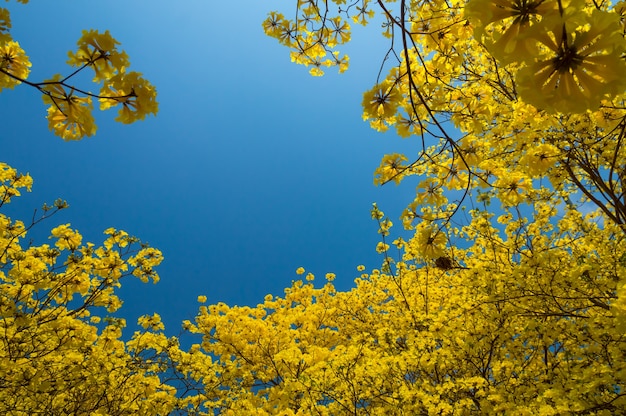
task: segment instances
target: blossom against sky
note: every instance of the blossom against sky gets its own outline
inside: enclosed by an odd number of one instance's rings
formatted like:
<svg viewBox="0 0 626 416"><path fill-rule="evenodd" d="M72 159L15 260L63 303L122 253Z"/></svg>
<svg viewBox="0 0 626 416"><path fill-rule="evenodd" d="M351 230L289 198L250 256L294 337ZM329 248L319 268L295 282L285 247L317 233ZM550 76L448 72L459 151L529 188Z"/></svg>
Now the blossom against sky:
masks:
<svg viewBox="0 0 626 416"><path fill-rule="evenodd" d="M1 92L0 107L3 118L1 160L34 177L33 192L6 207L10 216L28 220L34 209L61 197L71 206L30 233L43 243L52 228L68 222L90 241L101 242L108 227L120 228L162 250L165 260L158 270L162 281L155 285L126 280L120 294L125 303L119 314L127 318L131 327L139 314L161 313L169 333L177 334L181 321L195 316L197 295L206 295L209 303L258 304L267 293L280 294L297 276L294 271L301 265L321 279L327 271L335 273L337 288L350 288L359 264L377 268L382 258L374 251L380 236L368 210L374 200L393 219L398 217L413 189L410 185L373 187L373 173L385 153L408 150L412 144L389 133L375 133L361 118L363 92L373 87L386 45L377 27L357 28L349 49L351 68L342 76L329 69L324 77L312 78L306 69L290 63L289 52L263 33L262 23L268 12L282 5L277 1L210 2L120 1L80 3L61 0L55 2L9 3L13 25L11 32L33 62L30 79L38 82L57 73L68 74L72 69L65 63L84 29L108 30L130 57L131 69L142 73L158 90L159 114L130 126L113 122L115 113L96 112L97 135L78 142L65 142L50 132L40 94L25 85Z"/></svg>

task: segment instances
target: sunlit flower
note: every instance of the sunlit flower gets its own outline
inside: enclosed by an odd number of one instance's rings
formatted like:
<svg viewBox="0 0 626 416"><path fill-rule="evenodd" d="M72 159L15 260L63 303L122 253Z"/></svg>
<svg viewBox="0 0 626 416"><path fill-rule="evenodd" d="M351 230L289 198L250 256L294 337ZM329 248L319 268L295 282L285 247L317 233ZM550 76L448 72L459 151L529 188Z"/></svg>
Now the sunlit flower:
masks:
<svg viewBox="0 0 626 416"><path fill-rule="evenodd" d="M115 120L127 124L138 120L142 120L149 114L156 114L158 110L158 104L156 100L156 90L149 82L142 78L140 73L135 72L119 73L107 81L99 94L103 97L111 97L109 98L100 98L100 108L103 110L122 104L122 105Z"/></svg>
<svg viewBox="0 0 626 416"><path fill-rule="evenodd" d="M387 252L390 246L387 244L382 242L378 242L376 248L377 253L383 253Z"/></svg>
<svg viewBox="0 0 626 416"><path fill-rule="evenodd" d="M513 206L523 201L527 196L530 186L529 180L525 177L519 174L509 174L498 178L494 183L494 187L498 190L498 195L504 206Z"/></svg>
<svg viewBox="0 0 626 416"><path fill-rule="evenodd" d="M405 155L397 154L390 154L384 156L379 167L375 171L375 184L383 184L394 179L394 182L399 183L402 178L402 174L408 167L403 163L408 160Z"/></svg>
<svg viewBox="0 0 626 416"><path fill-rule="evenodd" d="M405 110L408 115L402 115L397 118L396 125L396 130L398 135L403 138L407 138L414 134L419 135L424 134L424 126L412 109L411 106L405 106Z"/></svg>
<svg viewBox="0 0 626 416"><path fill-rule="evenodd" d="M428 178L420 183L417 187L417 196L416 201L421 204L423 203L433 205L440 206L446 203L447 199L443 194L441 184L438 179L434 178Z"/></svg>
<svg viewBox="0 0 626 416"><path fill-rule="evenodd" d="M581 112L599 107L600 102L607 94L612 95L623 92L626 82L626 64L621 57L625 44L618 21L618 16L614 13L595 11L583 21L573 19L565 20L559 17L546 19L540 24L544 30L537 30L533 36L542 46L542 53L536 61L518 72L519 93L524 101L539 108L564 112Z"/></svg>
<svg viewBox="0 0 626 416"><path fill-rule="evenodd" d="M12 88L20 83L19 79L25 80L29 74L31 64L24 51L16 41L9 41L0 45L0 70L8 73L14 77L6 75L0 73L0 90L3 88Z"/></svg>
<svg viewBox="0 0 626 416"><path fill-rule="evenodd" d="M274 37L279 37L281 33L282 29L285 24L285 20L283 14L275 12L270 12L267 18L263 23L263 28L266 35Z"/></svg>
<svg viewBox="0 0 626 416"><path fill-rule="evenodd" d="M445 251L445 246L447 239L443 232L435 226L422 223L416 227L415 235L409 242L411 248L415 251L417 255L427 259L434 259L442 256Z"/></svg>
<svg viewBox="0 0 626 416"><path fill-rule="evenodd" d="M55 245L58 249L63 250L69 249L70 250L74 250L81 244L82 240L82 235L68 227L71 225L69 224L63 224L51 230L51 236L57 238Z"/></svg>
<svg viewBox="0 0 626 416"><path fill-rule="evenodd" d="M498 59L505 62L517 61L532 54L534 50L534 42L521 35L524 31L544 17L558 12L558 2L554 0L471 0L465 8L465 16L475 25L475 36L485 44L490 52Z"/></svg>
<svg viewBox="0 0 626 416"><path fill-rule="evenodd" d="M392 82L386 80L377 85L372 89L364 94L362 104L364 113L363 114L364 119L383 117L392 117L396 112L402 97L398 90Z"/></svg>
<svg viewBox="0 0 626 416"><path fill-rule="evenodd" d="M544 174L548 169L554 165L557 160L558 154L558 150L550 144L543 143L527 150L524 156L520 160L520 164L525 167L527 173L532 176L538 176Z"/></svg>
<svg viewBox="0 0 626 416"><path fill-rule="evenodd" d="M349 41L351 37L350 29L350 25L345 21L341 19L342 18L338 16L333 18L329 19L332 24L331 34L332 36L332 40L337 44L341 44L345 43Z"/></svg>
<svg viewBox="0 0 626 416"><path fill-rule="evenodd" d="M95 30L84 30L81 37L78 42L78 51L69 53L68 65L79 67L86 65L91 66L95 73L94 82L104 81L117 73L124 72L129 65L128 55L122 51L118 51L116 47L119 43L110 34L108 30L101 34Z"/></svg>
<svg viewBox="0 0 626 416"><path fill-rule="evenodd" d="M145 315L138 318L138 324L145 329L149 329L155 331L160 330L164 330L164 324L162 323L160 315L155 313L151 316L149 315Z"/></svg>

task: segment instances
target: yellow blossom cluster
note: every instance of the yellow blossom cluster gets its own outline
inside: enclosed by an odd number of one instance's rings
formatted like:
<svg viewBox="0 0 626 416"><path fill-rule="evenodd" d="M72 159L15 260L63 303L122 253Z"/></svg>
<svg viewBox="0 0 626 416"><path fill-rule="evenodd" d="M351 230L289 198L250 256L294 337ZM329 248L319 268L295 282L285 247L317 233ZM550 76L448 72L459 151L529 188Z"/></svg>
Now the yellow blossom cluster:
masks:
<svg viewBox="0 0 626 416"><path fill-rule="evenodd" d="M44 206L42 216L27 224L0 214L0 377L0 413L20 415L35 414L135 414L144 415L167 414L177 406L176 388L165 383L164 373L173 366L163 364L160 344L177 357L178 343L157 333L164 328L158 314L140 318L139 323L144 329L127 342L121 340L125 319L112 316L123 304L115 292L125 277L134 275L142 280L159 280L153 269L162 261L158 250L139 243L137 239L122 231L111 229L105 231L107 237L101 246L82 242L82 235L65 223L53 228L51 232L54 244L24 245L29 230L68 205L58 200L53 207ZM33 180L27 175L21 175L5 164L0 163L0 209L23 189L29 190Z"/></svg>
<svg viewBox="0 0 626 416"><path fill-rule="evenodd" d="M127 70L130 64L126 53L117 49L118 43L107 30L103 33L93 30L85 30L78 42L78 50L70 51L67 63L76 68L68 77L57 74L42 82L32 82L27 80L30 70L31 63L19 43L13 40L9 32L11 25L9 10L0 7L0 90L24 83L41 91L44 103L48 105L47 116L50 131L66 140L77 140L94 135L97 129L92 112L94 99L100 101L100 109L105 110L119 105L117 121L124 123L132 123L158 111L155 88L137 72ZM93 82L102 86L98 95L70 84L70 79L87 68L91 68L94 72Z"/></svg>
<svg viewBox="0 0 626 416"><path fill-rule="evenodd" d="M189 409L205 414L244 414L253 410L258 414L320 415L457 414L517 414L540 415L596 413L606 415L619 413L626 408L622 390L626 384L626 364L620 359L626 350L622 335L624 315L621 280L626 270L626 246L619 227L598 225L594 214L586 217L572 209L560 214L549 199L534 205L532 222L511 210L505 231L493 226L485 211L471 211L472 221L456 233L467 244L465 248L445 249L436 229L419 228L414 239L431 240L431 252L416 248L422 244L415 240L394 265L394 273L376 269L357 278L352 289L338 292L330 282L316 289L313 280L295 282L282 297L267 296L257 307L232 307L222 304L201 307L194 323L187 321L184 328L203 336L202 343L192 348L194 360L200 355L208 367L196 367L188 377L196 382L197 394L188 396ZM372 216L385 215L375 209Z"/></svg>
<svg viewBox="0 0 626 416"><path fill-rule="evenodd" d="M351 37L351 26L341 14L332 17L328 15L328 3L313 1L298 2L297 18L291 20L286 18L283 14L276 12L271 12L263 23L263 29L267 35L277 39L280 43L290 48L292 62L310 67L310 74L314 76L320 76L324 74L324 67L337 67L341 74L348 69L349 59L347 55L341 55L336 48L350 41ZM370 4L372 0L360 0L347 7L358 11L352 20L356 23L365 25L368 19L374 16ZM332 0L338 6L346 5L346 0Z"/></svg>
<svg viewBox="0 0 626 416"><path fill-rule="evenodd" d="M565 195L577 189L614 220L626 224L625 207L620 201L624 176L622 167L626 88L624 4L581 0L503 0L493 1L473 0L468 2L455 1L413 2L409 3L379 2L380 10L392 30L392 49L398 60L385 77L363 96L363 117L375 129L383 132L394 126L399 137L417 137L416 147L420 148L416 157L393 153L384 156L375 174L375 183L400 182L410 176L417 177L416 195L401 218L405 227L412 228L419 221L449 221L463 202L498 200L503 207L520 206L531 203L550 189Z"/></svg>

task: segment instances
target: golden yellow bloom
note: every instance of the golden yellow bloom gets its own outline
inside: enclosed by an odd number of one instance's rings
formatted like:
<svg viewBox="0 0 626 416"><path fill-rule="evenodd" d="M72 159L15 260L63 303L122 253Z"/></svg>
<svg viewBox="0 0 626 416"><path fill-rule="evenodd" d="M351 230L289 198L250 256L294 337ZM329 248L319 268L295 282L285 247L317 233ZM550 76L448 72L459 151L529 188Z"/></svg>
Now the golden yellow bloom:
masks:
<svg viewBox="0 0 626 416"><path fill-rule="evenodd" d="M31 63L23 50L16 41L10 41L6 42L0 42L0 71L8 73L6 74L0 73L0 91L4 88L12 88L21 83L20 79L25 80L29 75Z"/></svg>
<svg viewBox="0 0 626 416"><path fill-rule="evenodd" d="M275 37L279 37L285 24L287 23L284 18L283 14L275 12L270 12L267 18L263 23L263 28L265 33L270 36Z"/></svg>
<svg viewBox="0 0 626 416"><path fill-rule="evenodd" d="M435 226L424 223L420 223L416 228L415 234L409 242L410 250L416 255L425 259L435 259L442 256L445 252L445 247L447 239L443 232Z"/></svg>
<svg viewBox="0 0 626 416"><path fill-rule="evenodd" d="M441 184L439 180L435 178L430 178L421 182L417 187L417 194L416 201L420 204L427 204L431 205L440 206L447 202L447 198L443 194L443 190Z"/></svg>
<svg viewBox="0 0 626 416"><path fill-rule="evenodd" d="M104 245L107 249L111 250L114 245L116 245L119 247L126 247L129 242L129 237L128 233L122 230L117 230L111 226L102 233L109 236L104 242L103 246Z"/></svg>
<svg viewBox="0 0 626 416"><path fill-rule="evenodd" d="M558 149L551 145L550 144L542 143L527 150L525 155L520 158L520 163L529 175L535 177L543 174L558 161Z"/></svg>
<svg viewBox="0 0 626 416"><path fill-rule="evenodd" d="M86 136L90 136L94 135L97 129L92 113L93 107L91 97L83 97L74 94L73 90L67 91L65 86L62 83L60 74L55 74L51 79L47 80L45 85L42 90L43 93L42 98L45 104L49 105L47 118L49 129L59 136L66 140L79 140Z"/></svg>
<svg viewBox="0 0 626 416"><path fill-rule="evenodd" d="M505 206L513 206L523 201L527 196L531 186L528 178L516 173L514 174L508 174L498 178L494 183L494 187L497 189L499 198Z"/></svg>
<svg viewBox="0 0 626 416"><path fill-rule="evenodd" d="M82 236L76 231L69 228L70 224L69 223L58 226L51 230L52 237L56 237L58 241L54 244L58 249L63 250L67 249L72 250L77 249L80 245L82 241Z"/></svg>
<svg viewBox="0 0 626 416"><path fill-rule="evenodd" d="M407 115L401 115L397 117L396 122L396 130L398 135L403 138L407 138L413 135L424 135L424 126L417 116L414 113L410 106L405 106L404 109Z"/></svg>
<svg viewBox="0 0 626 416"><path fill-rule="evenodd" d="M558 13L558 0L471 0L465 8L465 16L474 24L476 37L482 41L496 58L506 63L518 61L533 55L536 48L533 42L524 36L526 31L543 17Z"/></svg>
<svg viewBox="0 0 626 416"><path fill-rule="evenodd" d="M156 89L146 80L142 78L140 73L134 72L123 73L118 74L106 81L100 93L101 96L107 98L100 98L100 109L105 110L120 104L122 105L115 120L126 124L134 122L138 120L142 120L149 114L156 114L158 110L158 104L156 100Z"/></svg>
<svg viewBox="0 0 626 416"><path fill-rule="evenodd" d="M338 16L337 17L331 18L330 21L332 25L331 33L332 39L336 44L341 44L345 43L349 41L351 36L350 31L350 25L344 20Z"/></svg>
<svg viewBox="0 0 626 416"><path fill-rule="evenodd" d="M552 111L580 113L590 109L597 109L602 99L623 92L626 85L626 62L621 58L626 46L621 30L617 14L595 10L591 15L567 20L558 16L547 18L539 24L532 35L542 46L542 53L537 60L518 72L519 92L523 100L539 108Z"/></svg>
<svg viewBox="0 0 626 416"><path fill-rule="evenodd" d="M378 242L376 248L377 253L383 253L387 252L390 246L387 244L382 242Z"/></svg>
<svg viewBox="0 0 626 416"><path fill-rule="evenodd" d="M152 316L148 315L141 316L138 320L138 324L145 329L149 329L153 331L164 330L164 324L162 323L160 315L155 312Z"/></svg>
<svg viewBox="0 0 626 416"><path fill-rule="evenodd" d="M386 183L392 180L398 184L402 179L403 173L408 167L403 163L408 160L405 155L397 154L390 154L384 156L379 167L374 171L375 177L374 183L378 185Z"/></svg>
<svg viewBox="0 0 626 416"><path fill-rule="evenodd" d="M52 106L48 108L47 115L49 129L59 136L66 140L79 140L87 136L93 136L97 130L91 111L91 101L89 98L73 100L71 104L67 105L65 113L58 107Z"/></svg>
<svg viewBox="0 0 626 416"><path fill-rule="evenodd" d="M69 52L69 57L68 64L73 66L80 67L86 65L91 66L95 73L94 82L98 82L106 80L117 73L124 72L129 65L128 57L126 53L117 51L116 45L120 44L110 35L109 30L102 34L95 30L84 30L82 36L77 43L79 47L77 52Z"/></svg>
<svg viewBox="0 0 626 416"><path fill-rule="evenodd" d="M394 116L400 103L401 96L397 89L390 81L386 80L365 93L362 101L363 111L363 118L365 119L383 117L390 117Z"/></svg>

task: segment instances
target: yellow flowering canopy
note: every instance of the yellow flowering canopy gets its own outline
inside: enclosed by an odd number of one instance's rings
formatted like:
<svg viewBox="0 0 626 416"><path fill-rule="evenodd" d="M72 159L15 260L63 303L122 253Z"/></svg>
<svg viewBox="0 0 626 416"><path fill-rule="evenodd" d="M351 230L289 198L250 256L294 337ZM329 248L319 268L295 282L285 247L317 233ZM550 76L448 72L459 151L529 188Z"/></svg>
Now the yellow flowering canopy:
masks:
<svg viewBox="0 0 626 416"><path fill-rule="evenodd" d="M164 382L163 372L170 366L158 358L166 348L174 355L179 343L162 335L163 326L158 315L139 318L145 331L137 333L126 343L121 338L125 320L114 315L123 304L116 292L124 280L133 275L143 281L159 281L155 269L162 260L162 254L121 230L107 229L102 246L84 242L80 233L68 224L57 225L50 231L50 243L38 245L28 244L27 234L32 228L50 220L59 210L67 208L66 201L56 200L52 206L44 205L41 216L33 215L31 223L13 220L0 213L0 381L0 413L10 415L55 414L96 414L143 415L166 414L176 406L176 389ZM0 209L20 194L21 190L31 188L33 179L0 162Z"/></svg>
<svg viewBox="0 0 626 416"><path fill-rule="evenodd" d="M351 25L378 21L391 45L380 79L362 96L363 119L378 131L393 129L403 138L415 140L415 153L385 155L373 175L376 185L415 178L415 194L400 217L405 233L396 236L392 222L375 203L370 212L381 238L374 249L382 258L382 266L369 272L359 265L352 289L337 291L332 273L317 287L314 274L299 266L294 283L280 296L267 295L257 306L207 305L203 294L196 318L182 323L196 343L182 349L177 338L167 338L158 312L139 318L139 329L126 342L121 338L124 320L113 315L123 305L115 292L128 276L157 282L161 253L120 230L106 229L103 244L88 243L69 223L53 226L48 244L24 245L28 231L68 205L59 200L28 224L0 215L0 414L26 414L381 415L626 415L626 209L625 2L578 0L356 0L297 0L293 20L273 11L263 23L264 31L290 50L291 59L317 77L333 66L344 73L350 60L338 50L351 39ZM50 128L68 140L93 135L92 100L102 108L119 107L118 120L127 124L156 112L155 90L137 72L128 71L128 58L108 32L85 31L68 63L80 71L91 67L101 94L90 94L69 85L59 74L40 84L27 81L30 64L19 44L11 39L9 14L0 8L0 89L26 83L40 90L48 107ZM32 179L0 162L0 208L31 187Z"/></svg>

